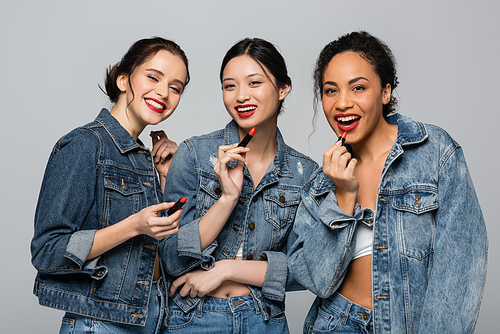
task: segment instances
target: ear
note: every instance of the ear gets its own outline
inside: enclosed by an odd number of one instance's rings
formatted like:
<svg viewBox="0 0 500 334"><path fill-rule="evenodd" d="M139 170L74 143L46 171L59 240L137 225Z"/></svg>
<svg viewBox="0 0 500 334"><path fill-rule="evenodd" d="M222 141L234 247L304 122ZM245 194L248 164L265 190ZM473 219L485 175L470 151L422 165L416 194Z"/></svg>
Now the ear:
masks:
<svg viewBox="0 0 500 334"><path fill-rule="evenodd" d="M391 98L392 87L391 86L388 82L387 84L382 90L382 101L384 105L388 104L390 102Z"/></svg>
<svg viewBox="0 0 500 334"><path fill-rule="evenodd" d="M117 86L121 92L125 92L127 90L128 86L128 76L125 74L121 74L117 76L116 82Z"/></svg>
<svg viewBox="0 0 500 334"><path fill-rule="evenodd" d="M279 88L279 101L284 100L289 93L291 89L291 86L287 84L285 84Z"/></svg>

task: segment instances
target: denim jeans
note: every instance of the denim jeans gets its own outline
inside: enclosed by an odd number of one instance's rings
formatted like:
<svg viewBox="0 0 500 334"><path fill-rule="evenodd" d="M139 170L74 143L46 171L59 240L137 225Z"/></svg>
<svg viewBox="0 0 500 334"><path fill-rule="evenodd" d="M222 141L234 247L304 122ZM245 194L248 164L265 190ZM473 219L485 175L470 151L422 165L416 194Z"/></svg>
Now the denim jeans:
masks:
<svg viewBox="0 0 500 334"><path fill-rule="evenodd" d="M168 324L163 334L183 334L198 333L211 334L264 333L268 334L281 333L289 333L287 322L284 313L277 317L265 320L260 311L255 300L251 294L246 294L248 295L226 298L205 297L192 311L185 313L178 307L172 299L169 300Z"/></svg>
<svg viewBox="0 0 500 334"><path fill-rule="evenodd" d="M316 317L313 328L308 329L308 334L350 333L371 334L373 333L373 322L372 311L354 303L338 293L334 293L332 297L323 300Z"/></svg>
<svg viewBox="0 0 500 334"><path fill-rule="evenodd" d="M59 334L74 334L78 333L101 334L156 334L161 333L162 320L164 315L165 302L164 285L162 278L152 284L151 292L148 304L148 314L145 326L132 325L102 320L67 312L63 318Z"/></svg>

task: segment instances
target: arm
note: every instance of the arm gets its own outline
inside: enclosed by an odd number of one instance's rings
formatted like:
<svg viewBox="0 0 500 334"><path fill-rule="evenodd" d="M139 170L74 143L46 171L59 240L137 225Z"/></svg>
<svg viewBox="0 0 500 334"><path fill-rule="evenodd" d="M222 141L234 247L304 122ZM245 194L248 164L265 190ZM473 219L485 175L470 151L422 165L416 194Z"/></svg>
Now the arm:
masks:
<svg viewBox="0 0 500 334"><path fill-rule="evenodd" d="M49 160L42 185L35 217L35 231L31 246L33 264L41 272L61 274L82 271L92 273L95 268L86 262L113 248L132 237L144 233L158 238L175 232L178 216L167 219L151 216L155 212L170 207L173 203L147 208L123 221L100 230L81 230L85 219L97 219L92 212L93 207L95 211L95 198L97 154L100 149L99 140L90 132L80 129L69 134L59 141L54 148ZM99 226L97 220L94 225Z"/></svg>
<svg viewBox="0 0 500 334"><path fill-rule="evenodd" d="M179 276L201 265L202 269L211 269L216 261L211 254L217 245L216 238L223 227L236 204L241 188L243 175L242 174L244 159L239 153L248 151L244 148L237 148L233 144L226 147L234 150L230 152L237 152L234 157L238 162L236 168L228 168L227 162L232 161L233 157L224 153L219 154L218 164L224 170L220 171L226 178L235 177L239 183L239 188L231 179L221 184L224 193L202 218L196 207L199 181L196 169L196 154L191 143L183 141L175 154L167 177L164 197L165 201L174 201L182 197L187 197L180 223L179 233L160 241L160 255L164 262L167 272L173 276ZM220 146L219 151L224 150L226 146ZM225 159L221 160L223 154ZM237 179L238 175L241 179Z"/></svg>
<svg viewBox="0 0 500 334"><path fill-rule="evenodd" d="M354 232L356 217L346 214L338 207L332 183L331 185L323 190L322 194L316 196L310 193L307 186L302 193L302 201L298 209L292 234L294 241L288 254L288 267L295 279L303 286L321 298L329 297L339 286L345 274L349 262L353 255L353 249L349 248ZM355 206L356 216L360 215L359 206ZM315 178L325 177L321 172ZM323 180L319 183L327 182Z"/></svg>
<svg viewBox="0 0 500 334"><path fill-rule="evenodd" d="M432 268L424 300L419 329L419 333L436 333L440 332L473 333L479 310L486 277L487 245L487 237L485 223L461 148L456 145L449 150L440 164L438 191L439 207L436 214L436 232ZM449 314L455 315L450 319Z"/></svg>
<svg viewBox="0 0 500 334"><path fill-rule="evenodd" d="M229 280L245 284L256 286L262 286L268 266L266 261L223 260L222 260L216 262L214 266L209 270L204 270L200 269L192 271L180 277L173 282L170 290L170 294L174 294L177 289L182 286L179 293L183 297L189 295L193 298L197 297L201 297L211 292L216 289L225 281Z"/></svg>

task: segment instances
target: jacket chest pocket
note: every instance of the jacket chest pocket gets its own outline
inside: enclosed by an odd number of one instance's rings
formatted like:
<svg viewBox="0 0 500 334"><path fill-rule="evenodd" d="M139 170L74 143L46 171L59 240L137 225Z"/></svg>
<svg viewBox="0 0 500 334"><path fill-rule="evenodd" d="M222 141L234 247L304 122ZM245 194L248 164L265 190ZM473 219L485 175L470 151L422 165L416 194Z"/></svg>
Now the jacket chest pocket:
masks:
<svg viewBox="0 0 500 334"><path fill-rule="evenodd" d="M197 202L196 207L198 212L203 215L211 208L220 197L222 193L222 189L217 179L202 176L200 182L200 187L198 191L197 198Z"/></svg>
<svg viewBox="0 0 500 334"><path fill-rule="evenodd" d="M265 217L267 221L273 225L273 227L279 230L282 229L294 221L295 214L300 203L300 188L288 188L275 187L264 190L264 201Z"/></svg>
<svg viewBox="0 0 500 334"><path fill-rule="evenodd" d="M397 218L397 227L400 238L400 252L407 256L421 260L432 253L435 233L435 212L438 208L438 199L436 191L418 189L420 190L412 190L394 197L393 208L396 212Z"/></svg>
<svg viewBox="0 0 500 334"><path fill-rule="evenodd" d="M143 189L138 176L132 172L129 171L116 169L117 170L109 170L104 172L104 200L101 217L101 220L106 226L111 225L124 219L137 212L141 209L141 197L143 193Z"/></svg>

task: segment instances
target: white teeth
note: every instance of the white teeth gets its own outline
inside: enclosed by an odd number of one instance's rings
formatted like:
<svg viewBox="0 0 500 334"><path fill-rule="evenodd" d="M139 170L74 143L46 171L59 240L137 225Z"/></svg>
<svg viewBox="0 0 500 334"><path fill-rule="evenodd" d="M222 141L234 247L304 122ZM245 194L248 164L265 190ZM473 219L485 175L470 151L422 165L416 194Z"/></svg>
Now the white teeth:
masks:
<svg viewBox="0 0 500 334"><path fill-rule="evenodd" d="M152 100L146 99L145 98L145 102L152 106L153 107L157 109L161 109L162 110L166 108L162 105Z"/></svg>
<svg viewBox="0 0 500 334"><path fill-rule="evenodd" d="M360 116L346 116L342 117L336 117L337 121L343 122L347 122L355 120L360 118Z"/></svg>
<svg viewBox="0 0 500 334"><path fill-rule="evenodd" d="M240 108L236 108L238 112L246 112L254 110L258 107L255 106L248 106L250 107Z"/></svg>

